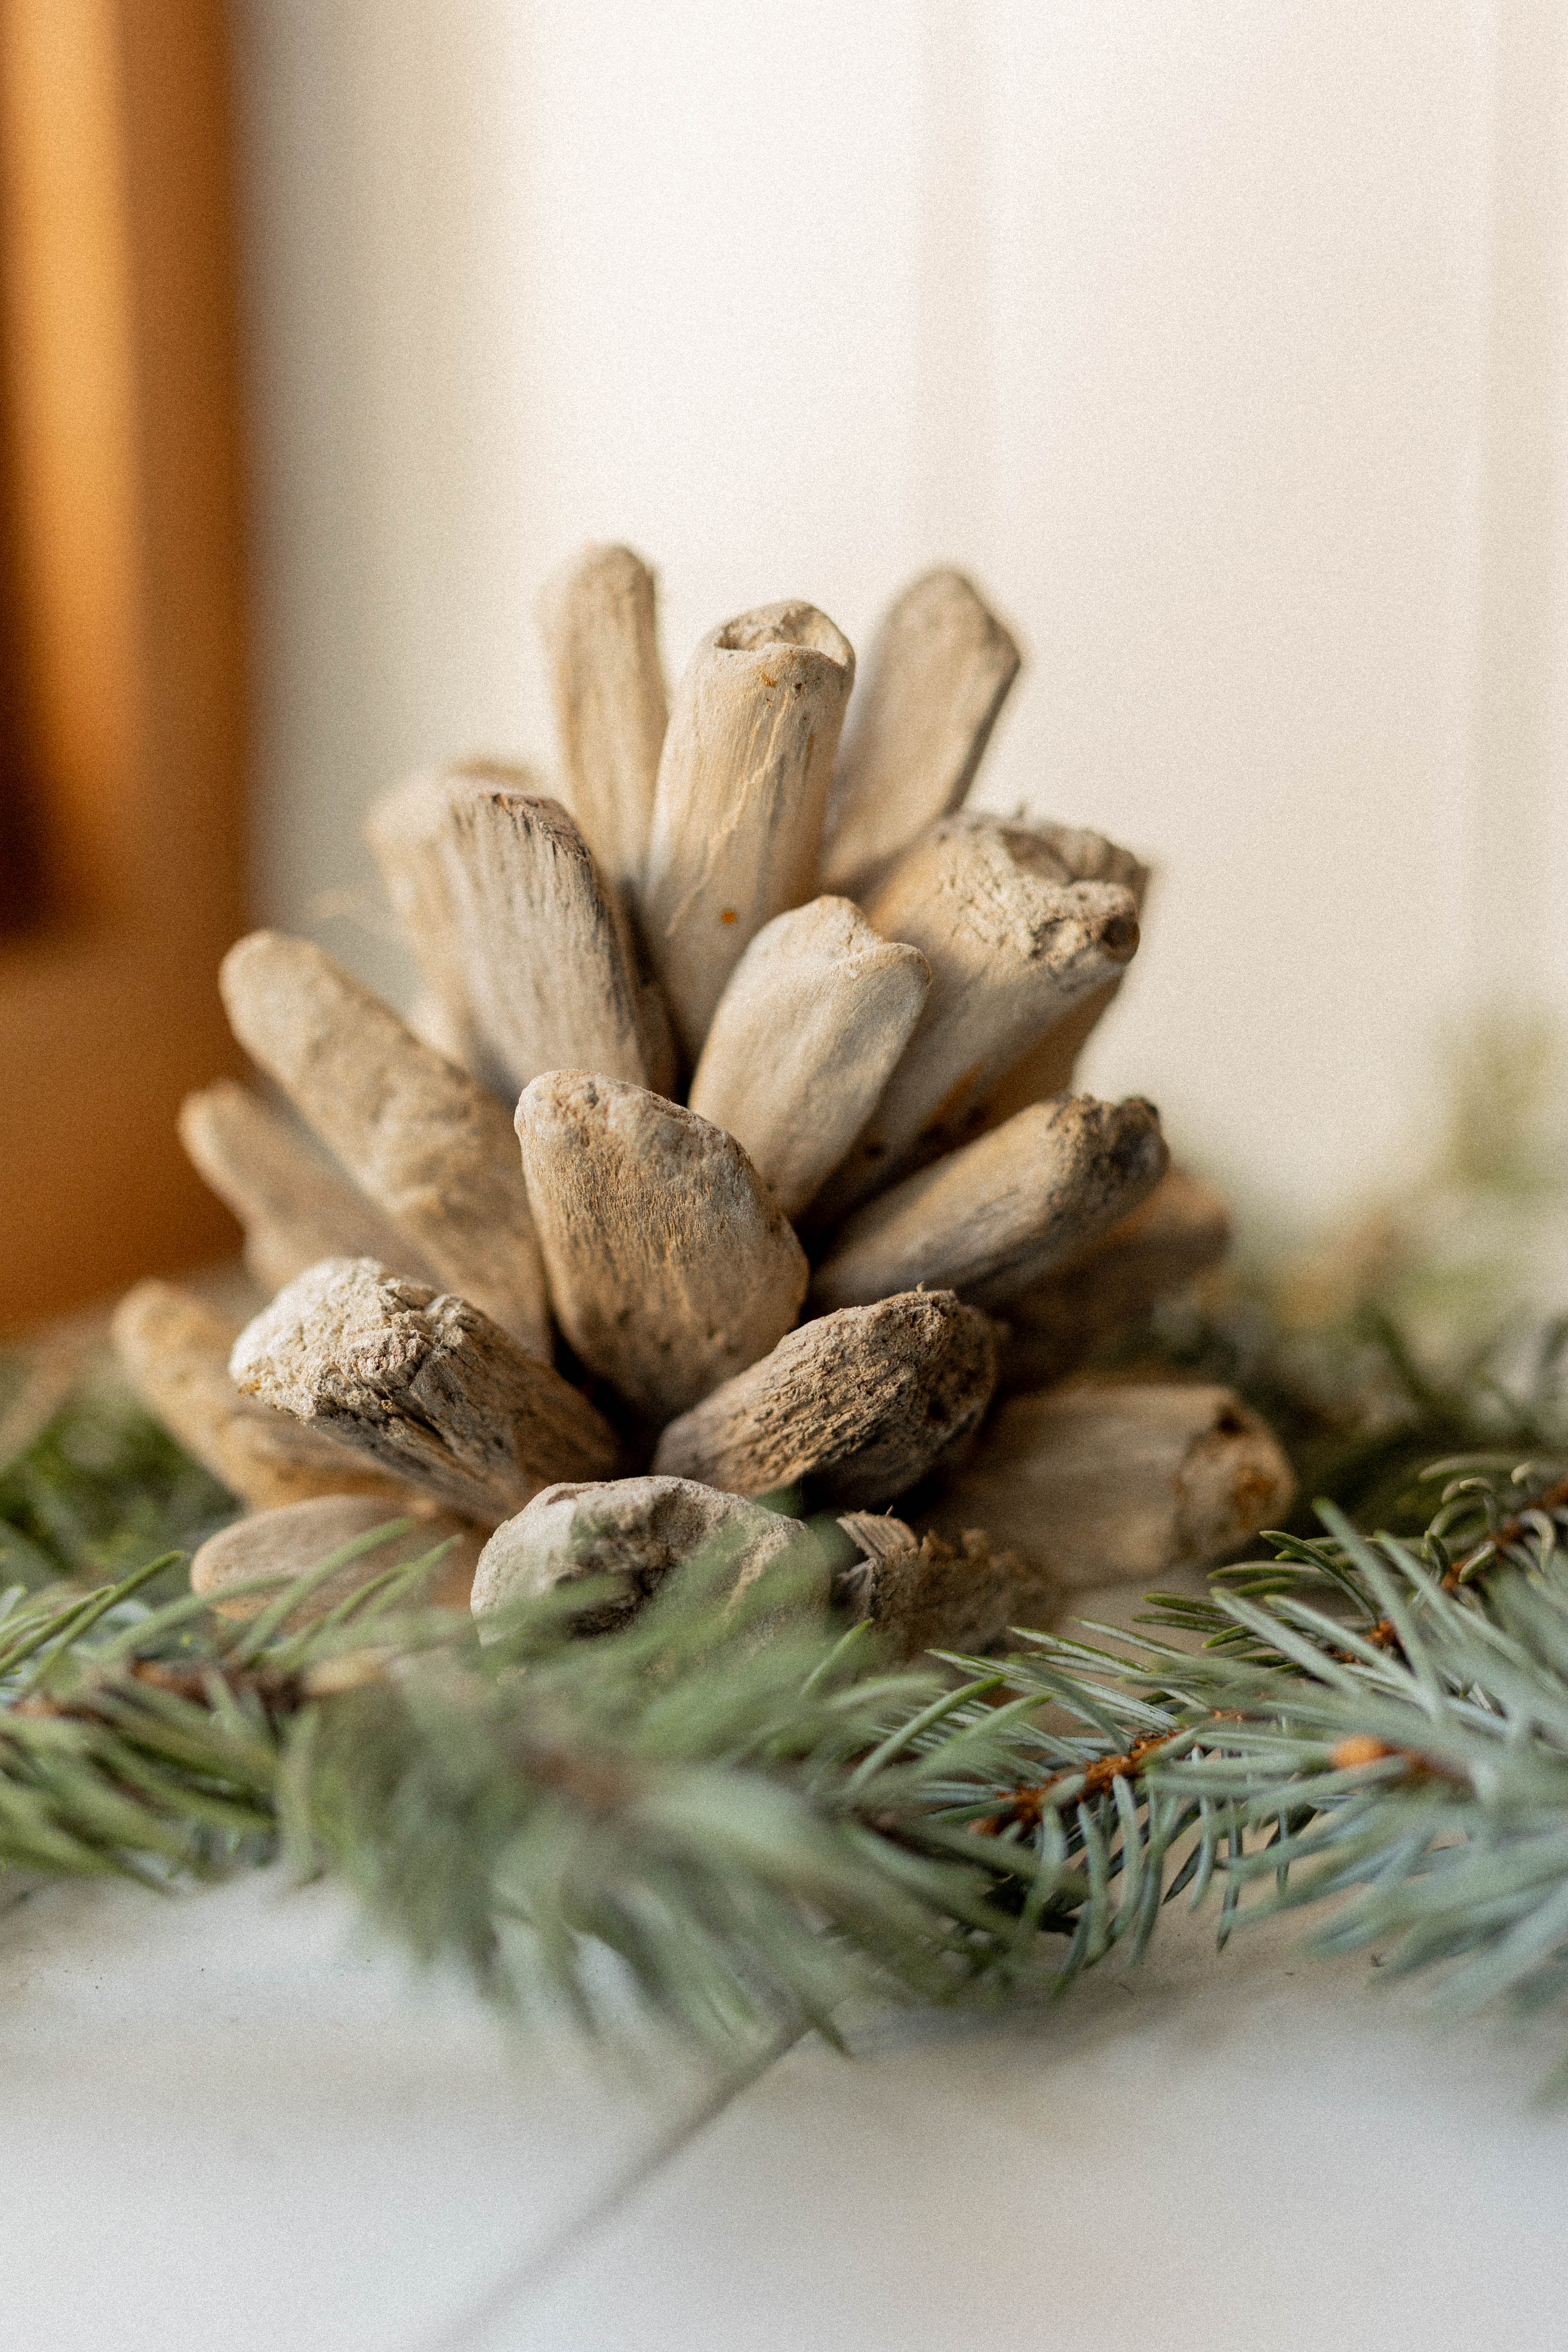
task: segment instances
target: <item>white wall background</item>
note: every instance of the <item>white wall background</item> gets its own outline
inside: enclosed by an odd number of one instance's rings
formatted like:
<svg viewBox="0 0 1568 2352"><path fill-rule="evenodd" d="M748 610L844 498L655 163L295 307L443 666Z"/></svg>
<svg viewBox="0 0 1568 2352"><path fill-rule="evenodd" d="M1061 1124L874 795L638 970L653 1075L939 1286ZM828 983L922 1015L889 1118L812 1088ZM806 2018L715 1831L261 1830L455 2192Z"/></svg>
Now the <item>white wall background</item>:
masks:
<svg viewBox="0 0 1568 2352"><path fill-rule="evenodd" d="M1485 996L1568 997L1568 861L1559 607L1565 12L1552 0L794 0L786 11L673 0L249 0L238 13L248 167L261 609L258 912L325 940L386 986L400 983L388 945L326 908L369 887L356 817L376 788L421 761L479 747L550 753L547 709L530 614L538 579L582 538L624 537L660 566L671 671L702 627L753 602L805 593L864 645L879 604L911 572L942 559L970 566L1025 636L1032 659L988 761L983 793L1100 826L1158 857L1162 877L1138 966L1087 1075L1100 1091L1152 1093L1179 1144L1275 1213L1317 1215L1411 1163L1443 1024Z"/></svg>

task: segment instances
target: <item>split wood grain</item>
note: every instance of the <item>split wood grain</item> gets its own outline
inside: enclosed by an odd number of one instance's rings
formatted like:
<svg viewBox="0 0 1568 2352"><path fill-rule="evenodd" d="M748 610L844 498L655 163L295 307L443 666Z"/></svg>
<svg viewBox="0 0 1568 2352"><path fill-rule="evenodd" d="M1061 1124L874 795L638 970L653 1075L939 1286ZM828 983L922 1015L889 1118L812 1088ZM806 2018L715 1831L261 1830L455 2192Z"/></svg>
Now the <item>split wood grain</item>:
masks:
<svg viewBox="0 0 1568 2352"><path fill-rule="evenodd" d="M194 1165L245 1226L244 1261L254 1281L269 1295L323 1256L364 1255L380 1257L416 1278L428 1278L433 1271L420 1250L359 1191L313 1150L287 1118L239 1082L226 1079L185 1098L177 1118L181 1139Z"/></svg>
<svg viewBox="0 0 1568 2352"><path fill-rule="evenodd" d="M424 1589L423 1598L439 1606L467 1608L484 1538L472 1525L446 1513L396 1514L386 1502L359 1496L333 1496L307 1500L258 1513L219 1531L198 1549L191 1563L192 1591L211 1599L220 1614L246 1620L270 1605L283 1586L239 1592L234 1590L265 1577L289 1581L325 1563L332 1554L390 1525L403 1529L361 1549L308 1591L284 1622L289 1632L316 1622L389 1571L422 1560L442 1544L448 1548Z"/></svg>
<svg viewBox="0 0 1568 2352"><path fill-rule="evenodd" d="M813 896L832 767L854 673L853 649L830 620L807 603L784 602L739 615L702 638L678 688L662 751L640 908L643 937L689 1065L696 1061L724 985L750 941L768 920Z"/></svg>
<svg viewBox="0 0 1568 2352"><path fill-rule="evenodd" d="M254 1058L274 1078L357 1184L420 1249L443 1283L470 1300L536 1356L548 1357L551 1343L542 1269L506 1109L491 1093L417 1038L391 1009L311 942L262 930L238 942L225 960L220 982L234 1033Z"/></svg>
<svg viewBox="0 0 1568 2352"><path fill-rule="evenodd" d="M858 1565L838 1578L837 1591L853 1618L870 1622L885 1652L900 1661L919 1660L933 1650L981 1654L1006 1644L1015 1629L1044 1627L1058 1608L1058 1590L1050 1575L1007 1549L994 1547L984 1530L966 1529L953 1544L930 1529L921 1535L895 1517L861 1512L844 1515L837 1523L864 1556Z"/></svg>
<svg viewBox="0 0 1568 2352"><path fill-rule="evenodd" d="M728 1134L694 1113L641 1088L585 1072L560 1071L542 1076L524 1090L515 1117L523 1168L558 1321L578 1357L652 1421L680 1412L768 1350L795 1321L808 1284L808 1265L794 1232L742 1150Z"/></svg>
<svg viewBox="0 0 1568 2352"><path fill-rule="evenodd" d="M633 944L619 898L604 878L580 830L559 802L539 795L474 783L448 799L445 842L455 910L465 946L469 996L484 1034L495 1043L516 1092L546 1069L585 1068L642 1086L671 1079L668 1032L647 1032L647 995L637 977Z"/></svg>
<svg viewBox="0 0 1568 2352"><path fill-rule="evenodd" d="M543 1491L489 1538L474 1579L471 1609L481 1618L521 1598L541 1597L587 1579L613 1580L613 1590L581 1611L573 1626L583 1634L611 1631L628 1622L677 1570L696 1566L714 1601L735 1601L769 1571L789 1562L793 1598L826 1603L826 1580L822 1552L799 1522L685 1478L646 1475L619 1481L558 1484Z"/></svg>
<svg viewBox="0 0 1568 2352"><path fill-rule="evenodd" d="M902 592L882 622L850 713L839 767L830 797L822 873L825 888L863 898L928 824L955 811L965 798L1022 657L1014 639L963 572L943 567L921 576Z"/></svg>
<svg viewBox="0 0 1568 2352"><path fill-rule="evenodd" d="M1004 1312L1010 1331L1003 1357L1003 1384L1011 1389L1037 1389L1064 1377L1156 1304L1220 1261L1230 1244L1230 1216L1224 1196L1187 1172L1172 1168L1142 1204L1031 1288L1010 1301Z"/></svg>
<svg viewBox="0 0 1568 2352"><path fill-rule="evenodd" d="M598 544L585 546L547 583L537 609L551 673L564 801L607 879L635 905L647 848L667 716L667 695L658 644L656 583L649 567L625 546Z"/></svg>
<svg viewBox="0 0 1568 2352"><path fill-rule="evenodd" d="M1059 1020L1004 1076L984 1102L984 1125L995 1126L1028 1105L1071 1089L1078 1062L1087 1042L1117 995L1125 974L1121 972L1096 986ZM1060 859L1071 880L1117 883L1131 891L1141 923L1152 874L1134 855L1091 830L1047 823L1035 827Z"/></svg>
<svg viewBox="0 0 1568 2352"><path fill-rule="evenodd" d="M452 793L470 782L489 783L528 793L543 789L530 769L479 756L412 777L381 795L372 805L363 828L387 897L407 939L422 982L420 1001L409 1023L415 1033L478 1077L484 1073L485 1046L468 996L462 930L447 870L445 841Z"/></svg>
<svg viewBox="0 0 1568 2352"><path fill-rule="evenodd" d="M401 1279L370 1260L326 1260L287 1287L239 1336L230 1360L231 1377L243 1391L321 1428L465 1517L491 1525L517 1512L542 1487L564 1476L604 1475L614 1468L618 1447L613 1433L587 1399L467 1300Z"/></svg>
<svg viewBox="0 0 1568 2352"><path fill-rule="evenodd" d="M1068 1587L1152 1581L1172 1570L1218 1559L1283 1518L1292 1499L1295 1480L1281 1450L1263 1422L1224 1387L1083 1383L1012 1399L999 1407L969 1460L954 1474L932 1508L932 1525L947 1535L974 1525Z"/></svg>
<svg viewBox="0 0 1568 2352"><path fill-rule="evenodd" d="M665 1428L655 1456L655 1470L752 1496L810 1478L828 1499L868 1507L892 1500L926 1475L946 1452L979 1425L995 1386L997 1358L996 1327L946 1292L886 1297L874 1306L826 1316L787 1335L770 1354Z"/></svg>
<svg viewBox="0 0 1568 2352"><path fill-rule="evenodd" d="M401 1480L387 1476L323 1433L305 1428L289 1415L241 1394L229 1375L227 1360L242 1326L195 1295L166 1282L149 1279L127 1293L115 1310L110 1331L121 1363L142 1402L191 1454L252 1509L264 1510L321 1496L373 1495L387 1517L407 1507L412 1492Z"/></svg>
<svg viewBox="0 0 1568 2352"><path fill-rule="evenodd" d="M741 1141L787 1216L799 1216L864 1126L909 1038L930 987L930 970L919 950L882 939L848 899L820 897L766 923L747 948L721 996L689 1090L689 1107Z"/></svg>
<svg viewBox="0 0 1568 2352"><path fill-rule="evenodd" d="M863 1134L817 1204L822 1216L837 1216L893 1176L973 1134L988 1091L1027 1047L1094 987L1126 966L1139 944L1137 912L1131 893L1117 883L1074 882L1047 842L1033 829L995 819L958 816L936 824L906 854L865 910L877 931L921 949L931 971L931 986L911 1039Z"/></svg>
<svg viewBox="0 0 1568 2352"><path fill-rule="evenodd" d="M1086 1247L1151 1193L1166 1169L1167 1154L1153 1106L1136 1097L1114 1105L1072 1096L1035 1106L868 1203L842 1225L814 1281L813 1300L826 1308L858 1305L923 1283L954 1291L970 1303L1005 1313L1010 1301L1031 1290L1051 1267Z"/></svg>

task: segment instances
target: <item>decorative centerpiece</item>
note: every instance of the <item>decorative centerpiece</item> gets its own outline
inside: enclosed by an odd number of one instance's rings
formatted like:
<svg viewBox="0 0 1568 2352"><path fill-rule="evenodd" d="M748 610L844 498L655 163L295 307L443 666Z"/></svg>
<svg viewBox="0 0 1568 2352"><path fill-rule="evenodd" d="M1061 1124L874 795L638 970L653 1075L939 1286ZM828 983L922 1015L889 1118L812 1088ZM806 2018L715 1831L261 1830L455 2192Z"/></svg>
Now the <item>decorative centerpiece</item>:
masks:
<svg viewBox="0 0 1568 2352"><path fill-rule="evenodd" d="M700 641L667 712L651 573L624 547L590 547L550 586L542 606L561 735L556 779L480 759L398 786L372 811L368 836L423 988L406 1023L314 943L261 931L231 950L221 981L234 1032L322 1150L268 1098L226 1080L185 1104L181 1129L193 1159L245 1224L247 1266L271 1301L242 1331L193 1295L147 1283L121 1303L117 1339L145 1399L252 1511L197 1555L197 1591L306 1567L402 1514L416 1525L353 1558L315 1606L447 1536L441 1593L479 1610L606 1569L622 1581L591 1622L622 1622L679 1562L722 1536L738 1585L809 1541L776 1507L837 1513L858 1559L838 1591L897 1650L994 1644L1012 1624L1045 1622L1066 1588L1148 1581L1225 1554L1286 1509L1291 1477L1268 1430L1224 1389L1072 1377L1100 1343L1224 1251L1224 1203L1170 1165L1153 1106L1072 1093L1074 1060L1138 948L1145 867L1096 832L972 811L965 800L1020 657L1009 634L963 575L941 570L914 582L888 613L857 694L855 652L823 612L791 601L739 615Z"/></svg>
<svg viewBox="0 0 1568 2352"><path fill-rule="evenodd" d="M1337 1417L1284 1348L1254 1388L1345 1455L1317 1492L1391 1497L1405 1534L1368 1535L1337 1507L1184 1593L1182 1578L1286 1513L1291 1477L1270 1433L1226 1390L1095 1367L1102 1346L1225 1248L1224 1203L1168 1163L1153 1108L1072 1093L1074 1058L1137 950L1144 868L1099 835L963 807L1018 654L968 582L934 572L897 601L853 703L851 648L808 604L746 614L701 641L667 715L648 572L623 549L590 549L544 604L562 733L558 783L482 761L399 786L373 813L370 837L424 982L407 1023L310 943L262 932L233 949L222 982L236 1033L288 1104L226 1081L185 1104L185 1144L242 1222L262 1309L242 1328L198 1294L149 1282L118 1309L120 1349L147 1402L247 1507L181 1570L136 1509L106 1551L61 1496L103 1452L103 1427L43 1424L5 1502L29 1571L0 1597L0 1867L177 1880L271 1860L337 1871L416 1958L457 1966L492 2001L617 2032L622 1995L740 2061L869 1995L948 2000L1064 1983L1112 1951L1137 1958L1174 1897L1223 1888L1218 1915L1332 1901L1323 1943L1443 1971L1444 2001L1559 1997L1568 1966L1568 1464L1555 1324L1517 1396L1479 1362L1465 1388L1433 1383L1391 1325L1380 1370L1347 1369ZM1139 1634L1105 1649L1045 1628L1154 1583Z"/></svg>

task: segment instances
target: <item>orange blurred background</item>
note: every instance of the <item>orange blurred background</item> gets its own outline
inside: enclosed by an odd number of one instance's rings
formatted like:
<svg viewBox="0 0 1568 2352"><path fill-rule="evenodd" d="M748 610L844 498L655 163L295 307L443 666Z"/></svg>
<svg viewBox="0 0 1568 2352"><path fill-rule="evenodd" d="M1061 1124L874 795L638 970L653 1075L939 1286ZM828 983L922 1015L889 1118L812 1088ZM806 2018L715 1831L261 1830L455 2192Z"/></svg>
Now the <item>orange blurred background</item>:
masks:
<svg viewBox="0 0 1568 2352"><path fill-rule="evenodd" d="M212 987L215 960L243 925L245 693L239 411L231 120L224 10L212 0L0 0L0 1327L13 1331L142 1274L216 1256L232 1246L234 1227L183 1158L173 1122L182 1094L237 1062Z"/></svg>

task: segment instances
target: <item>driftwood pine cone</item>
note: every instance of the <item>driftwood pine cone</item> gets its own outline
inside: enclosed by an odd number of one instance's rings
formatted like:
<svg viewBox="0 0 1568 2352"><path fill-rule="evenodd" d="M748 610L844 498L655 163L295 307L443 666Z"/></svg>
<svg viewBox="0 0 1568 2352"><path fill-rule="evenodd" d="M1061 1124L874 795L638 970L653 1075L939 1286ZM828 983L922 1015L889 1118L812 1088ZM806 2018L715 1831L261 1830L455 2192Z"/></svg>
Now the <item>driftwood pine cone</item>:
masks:
<svg viewBox="0 0 1568 2352"><path fill-rule="evenodd" d="M1223 1253L1224 1202L1169 1163L1153 1106L1072 1094L1073 1061L1138 948L1145 867L1095 832L971 811L963 803L1020 657L1010 635L963 574L943 569L913 583L889 611L857 693L855 651L824 613L792 600L739 615L704 635L668 702L648 569L626 548L589 547L549 585L541 607L561 739L553 789L525 767L473 760L396 786L372 811L367 837L419 973L420 998L406 1023L310 942L259 932L231 950L221 981L235 1034L310 1130L227 1080L186 1104L181 1129L195 1160L246 1226L247 1267L272 1301L238 1338L158 1286L134 1294L120 1321L128 1364L151 1401L255 1508L299 1495L386 1496L489 1539L473 1603L545 1587L624 1549L633 1604L679 1549L784 1483L848 1514L874 1611L910 1642L996 1637L1058 1582L1158 1576L1247 1538L1289 1502L1289 1473L1268 1432L1224 1391L1057 1385L1103 1339ZM950 1537L983 1526L1006 1544L874 1539L866 1513L909 1496ZM297 1503L256 1541L280 1565L314 1559L322 1506Z"/></svg>

